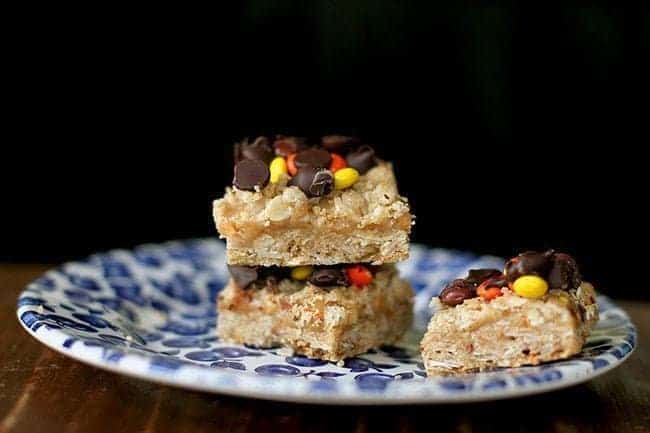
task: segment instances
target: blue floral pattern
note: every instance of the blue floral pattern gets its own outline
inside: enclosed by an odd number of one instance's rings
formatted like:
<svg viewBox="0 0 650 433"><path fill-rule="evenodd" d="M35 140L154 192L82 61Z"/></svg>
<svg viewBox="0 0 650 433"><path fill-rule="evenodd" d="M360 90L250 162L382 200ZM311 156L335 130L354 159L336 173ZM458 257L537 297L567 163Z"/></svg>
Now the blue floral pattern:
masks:
<svg viewBox="0 0 650 433"><path fill-rule="evenodd" d="M401 345L382 347L359 356L335 363L287 354L279 347L237 346L220 342L215 332L216 320L215 298L228 278L223 244L214 240L192 240L139 247L132 251L118 250L92 256L86 260L66 264L31 283L19 297L17 313L21 324L36 338L58 351L90 364L152 380L201 390L284 400L324 403L392 403L484 400L539 392L587 380L621 363L636 346L636 330L625 313L605 297L599 297L601 320L581 354L568 360L537 366L452 377L427 378L419 356L417 344L430 317L428 302L450 280L463 275L469 268L502 266L502 259L488 256L480 257L466 253L413 246L411 259L399 265L404 276L410 280L417 293L415 303L416 321Z"/></svg>

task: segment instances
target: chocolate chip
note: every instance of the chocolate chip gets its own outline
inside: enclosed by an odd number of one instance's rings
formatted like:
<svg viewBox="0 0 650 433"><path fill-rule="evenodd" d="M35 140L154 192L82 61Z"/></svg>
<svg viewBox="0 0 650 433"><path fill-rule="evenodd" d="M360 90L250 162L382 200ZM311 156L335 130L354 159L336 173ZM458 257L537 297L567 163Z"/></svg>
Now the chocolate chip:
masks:
<svg viewBox="0 0 650 433"><path fill-rule="evenodd" d="M270 172L267 164L259 160L254 160L246 159L237 163L235 167L233 183L238 189L250 191L254 191L256 186L263 187L267 185L269 181Z"/></svg>
<svg viewBox="0 0 650 433"><path fill-rule="evenodd" d="M508 261L505 266L505 273L508 281L512 282L522 275L537 275L544 278L550 269L553 252L554 251L550 250L542 253L541 252L527 251Z"/></svg>
<svg viewBox="0 0 650 433"><path fill-rule="evenodd" d="M291 137L293 136L286 137L279 134L273 144L275 150L275 154L281 156L286 157L291 154L296 153L302 150L306 147L304 139L299 137Z"/></svg>
<svg viewBox="0 0 650 433"><path fill-rule="evenodd" d="M465 280L475 285L479 285L484 281L490 278L494 277L501 276L502 272L496 269L472 269L468 271L468 275Z"/></svg>
<svg viewBox="0 0 650 433"><path fill-rule="evenodd" d="M347 286L349 285L346 274L343 269L339 268L320 268L313 271L309 279L310 283L316 286L322 287L331 286Z"/></svg>
<svg viewBox="0 0 650 433"><path fill-rule="evenodd" d="M290 273L290 268L273 266L263 267L259 267L258 270L259 275L259 279L270 279L278 281L289 277Z"/></svg>
<svg viewBox="0 0 650 433"><path fill-rule="evenodd" d="M260 136L252 142L248 142L248 140L235 144L235 162L237 163L243 160L259 160L268 165L273 158L274 154L267 137Z"/></svg>
<svg viewBox="0 0 650 433"><path fill-rule="evenodd" d="M332 174L329 170L325 169L310 167L309 166L300 169L296 175L291 179L290 184L298 187L310 198L323 196L331 192L334 187L334 179Z"/></svg>
<svg viewBox="0 0 650 433"><path fill-rule="evenodd" d="M360 174L364 174L373 167L377 165L377 160L374 149L368 145L362 145L357 149L347 155L346 160L348 166L356 169Z"/></svg>
<svg viewBox="0 0 650 433"><path fill-rule="evenodd" d="M227 265L228 269L231 276L236 285L240 288L245 289L258 279L258 271L256 267L239 266L233 265Z"/></svg>
<svg viewBox="0 0 650 433"><path fill-rule="evenodd" d="M295 165L299 170L304 167L325 168L329 168L331 161L331 156L329 152L324 149L320 148L313 148L305 150L298 153L294 161Z"/></svg>
<svg viewBox="0 0 650 433"><path fill-rule="evenodd" d="M461 304L467 299L470 299L476 297L476 288L472 283L464 279L456 279L449 283L442 291L439 296L440 301L444 304L449 306L453 306Z"/></svg>
<svg viewBox="0 0 650 433"><path fill-rule="evenodd" d="M343 154L350 150L350 148L360 143L359 142L358 138L349 136L337 135L329 135L322 137L321 141L324 148L332 152Z"/></svg>
<svg viewBox="0 0 650 433"><path fill-rule="evenodd" d="M482 282L479 286L482 286L487 289L488 288L494 287L499 288L506 287L508 286L508 282L505 276L501 274L494 276L487 279Z"/></svg>
<svg viewBox="0 0 650 433"><path fill-rule="evenodd" d="M567 290L579 287L582 281L580 273L576 262L570 255L562 253L557 253L553 255L551 268L549 272L547 280L551 289Z"/></svg>

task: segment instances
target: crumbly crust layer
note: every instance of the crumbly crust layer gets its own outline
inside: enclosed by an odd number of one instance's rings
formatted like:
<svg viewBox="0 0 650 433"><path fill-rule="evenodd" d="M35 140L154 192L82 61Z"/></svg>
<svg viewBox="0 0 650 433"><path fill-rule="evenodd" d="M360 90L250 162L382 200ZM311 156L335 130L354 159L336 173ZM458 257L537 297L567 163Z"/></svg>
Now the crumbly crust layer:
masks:
<svg viewBox="0 0 650 433"><path fill-rule="evenodd" d="M224 197L215 201L213 207L214 220L221 237L227 239L227 260L230 265L261 266L329 265L344 263L370 263L374 264L393 263L408 258L408 244L412 221L407 200L399 195L391 163L382 162L365 174L350 188L332 193L324 197L308 199L297 187L288 187L286 176L278 184L271 184L260 191L251 192L228 188Z"/></svg>
<svg viewBox="0 0 650 433"><path fill-rule="evenodd" d="M528 299L509 293L488 302L480 298L470 299L455 307L441 306L432 318L421 344L423 362L429 375L459 373L491 369L497 367L516 367L567 358L580 352L593 326L598 321L598 308L593 287L584 281L578 289L570 291L552 290L542 299Z"/></svg>
<svg viewBox="0 0 650 433"><path fill-rule="evenodd" d="M387 266L376 274L372 283L364 288L348 287L339 287L326 290L307 283L285 280L277 286L246 290L236 287L231 280L218 296L218 335L222 341L266 347L278 344L292 349L294 353L334 362L363 353L372 348L396 342L411 325L412 317L413 292L408 283L399 277L394 266Z"/></svg>

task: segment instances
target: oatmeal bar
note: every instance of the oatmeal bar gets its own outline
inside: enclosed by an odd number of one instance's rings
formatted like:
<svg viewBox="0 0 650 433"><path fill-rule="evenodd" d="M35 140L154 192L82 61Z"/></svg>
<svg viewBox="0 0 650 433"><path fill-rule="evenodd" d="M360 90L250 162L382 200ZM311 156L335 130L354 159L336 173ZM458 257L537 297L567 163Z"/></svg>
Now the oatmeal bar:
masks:
<svg viewBox="0 0 650 433"><path fill-rule="evenodd" d="M399 278L394 265L385 265L376 270L373 280L362 288L345 281L331 281L342 285L325 287L314 285L311 281L328 284L315 271L310 281L299 281L289 278L269 278L250 281L256 275L251 275L246 288L235 282L234 277L242 278L241 274L233 272L233 278L218 296L218 335L222 341L266 347L280 345L290 348L294 353L334 362L360 354L381 345L395 343L410 326L412 318L412 303L413 293L408 283Z"/></svg>
<svg viewBox="0 0 650 433"><path fill-rule="evenodd" d="M289 157L278 156L273 159L268 155L271 145L259 140L238 149L237 155L247 150L249 159L241 159L236 165L233 187L227 189L224 197L215 201L213 207L214 220L221 237L227 239L227 259L229 264L253 266L279 266L322 265L344 263L366 263L377 264L398 262L407 258L412 218L407 200L399 195L391 164L377 159L369 146L350 147L345 154L343 149L333 149L345 156L325 150L333 148L331 144L300 150L294 146ZM287 150L281 146L287 139L274 142L276 153Z"/></svg>
<svg viewBox="0 0 650 433"><path fill-rule="evenodd" d="M595 292L592 285L581 280L573 259L566 255L550 251L545 253L525 253L509 261L503 274L497 270L473 270L467 278L452 281L432 303L440 307L432 318L421 344L423 362L429 375L459 373L491 369L497 367L516 367L567 358L580 352L593 326L598 321L598 309Z"/></svg>

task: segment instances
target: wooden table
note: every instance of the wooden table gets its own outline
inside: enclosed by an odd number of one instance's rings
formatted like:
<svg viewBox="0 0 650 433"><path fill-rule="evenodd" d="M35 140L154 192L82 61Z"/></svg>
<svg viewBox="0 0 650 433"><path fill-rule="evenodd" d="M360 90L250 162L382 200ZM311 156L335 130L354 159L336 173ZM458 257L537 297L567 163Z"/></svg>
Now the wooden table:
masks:
<svg viewBox="0 0 650 433"><path fill-rule="evenodd" d="M41 265L0 265L0 317L4 326L0 329L0 340L3 345L0 355L0 432L79 432L84 433L107 432L115 433L172 431L177 432L261 432L274 431L286 433L309 431L335 432L418 431L430 433L447 431L464 432L592 432L633 433L650 432L650 302L621 302L632 317L639 330L639 348L623 366L586 384L543 395L499 402L458 405L385 407L334 407L286 404L192 392L154 384L102 371L69 359L48 349L22 330L15 317L15 300L22 287L48 268Z"/></svg>

